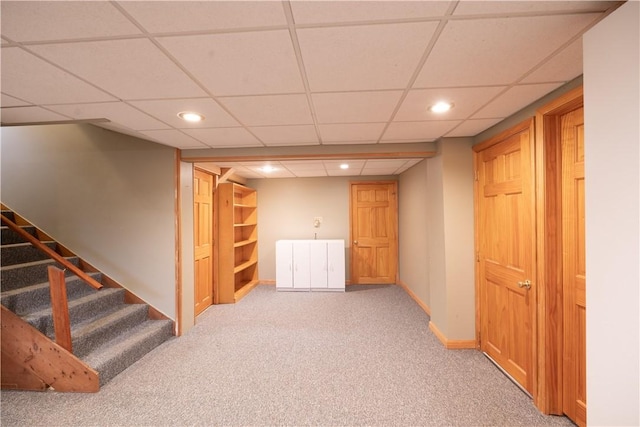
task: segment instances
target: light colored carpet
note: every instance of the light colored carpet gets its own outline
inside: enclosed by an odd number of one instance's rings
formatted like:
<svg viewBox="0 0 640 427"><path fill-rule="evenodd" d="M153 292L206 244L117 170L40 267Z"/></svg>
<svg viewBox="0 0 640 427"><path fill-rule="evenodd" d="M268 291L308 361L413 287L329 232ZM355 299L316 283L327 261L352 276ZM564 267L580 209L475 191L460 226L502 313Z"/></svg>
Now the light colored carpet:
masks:
<svg viewBox="0 0 640 427"><path fill-rule="evenodd" d="M274 286L259 286L238 304L213 306L200 316L196 326L182 337L164 343L110 382L97 394L74 394L19 392L2 392L2 426L138 426L235 425L410 426L492 425L517 426L573 425L567 418L541 415L529 399L479 352L474 350L445 350L428 328L429 318L399 286L349 286L346 293L277 293Z"/></svg>

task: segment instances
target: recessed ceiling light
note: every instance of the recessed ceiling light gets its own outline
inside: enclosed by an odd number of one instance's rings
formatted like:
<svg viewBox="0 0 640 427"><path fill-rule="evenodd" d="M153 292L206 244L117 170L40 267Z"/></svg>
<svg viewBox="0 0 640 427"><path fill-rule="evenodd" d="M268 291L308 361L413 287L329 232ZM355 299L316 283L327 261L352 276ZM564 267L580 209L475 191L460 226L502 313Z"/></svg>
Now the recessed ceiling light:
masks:
<svg viewBox="0 0 640 427"><path fill-rule="evenodd" d="M184 120L190 122L199 122L203 120L204 120L204 116L201 114L194 112L180 112L177 116Z"/></svg>
<svg viewBox="0 0 640 427"><path fill-rule="evenodd" d="M345 163L346 164L342 164L339 166L341 167L339 168L344 170L349 168L349 165Z"/></svg>
<svg viewBox="0 0 640 427"><path fill-rule="evenodd" d="M266 173L268 173L278 170L274 167L269 165L267 165L263 167L262 166L261 170Z"/></svg>
<svg viewBox="0 0 640 427"><path fill-rule="evenodd" d="M443 113L448 111L453 108L454 104L449 102L444 101L440 101L435 104L429 107L429 110L434 113Z"/></svg>

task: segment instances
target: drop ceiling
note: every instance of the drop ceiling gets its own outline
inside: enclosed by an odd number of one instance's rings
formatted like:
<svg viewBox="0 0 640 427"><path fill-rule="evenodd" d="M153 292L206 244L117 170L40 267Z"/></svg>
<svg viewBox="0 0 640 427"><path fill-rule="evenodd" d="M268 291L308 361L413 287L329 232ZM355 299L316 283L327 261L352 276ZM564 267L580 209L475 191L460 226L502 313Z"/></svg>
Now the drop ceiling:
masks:
<svg viewBox="0 0 640 427"><path fill-rule="evenodd" d="M582 34L621 3L601 1L219 1L52 2L2 1L1 121L3 125L91 120L102 127L185 150L210 149L213 157L232 149L287 147L294 153L297 147L431 142L440 138L474 136L569 81L582 74ZM340 159L274 161L278 173L262 174L256 162L220 162L219 167L234 167L244 177L397 174L416 163L416 159L352 159L348 171L336 169ZM439 100L454 102L454 109L439 116L426 108ZM193 125L176 117L181 111L199 111L206 119Z"/></svg>

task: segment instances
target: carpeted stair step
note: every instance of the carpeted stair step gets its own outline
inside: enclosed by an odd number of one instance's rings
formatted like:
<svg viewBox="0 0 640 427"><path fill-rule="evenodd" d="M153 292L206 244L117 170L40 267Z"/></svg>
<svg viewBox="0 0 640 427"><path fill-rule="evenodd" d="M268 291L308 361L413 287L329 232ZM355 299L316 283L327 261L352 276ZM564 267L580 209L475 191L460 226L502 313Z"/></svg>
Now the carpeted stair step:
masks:
<svg viewBox="0 0 640 427"><path fill-rule="evenodd" d="M47 266L54 265L59 268L64 269L61 265L50 259L47 260L37 261L29 263L6 266L2 266L0 270L1 277L0 280L0 288L3 292L20 288L31 285L48 282L48 275ZM78 257L66 257L67 260L77 266L79 265L79 261ZM72 275L71 271L66 271L65 275Z"/></svg>
<svg viewBox="0 0 640 427"><path fill-rule="evenodd" d="M148 306L144 304L123 304L99 315L74 326L71 331L73 352L77 357L82 358L96 348L107 342L116 338L122 334L147 320Z"/></svg>
<svg viewBox="0 0 640 427"><path fill-rule="evenodd" d="M104 288L75 299L69 300L68 304L70 320L72 327L77 324L106 311L110 310L115 306L124 303L124 289L118 288ZM54 332L52 314L51 308L49 307L20 317L27 322L46 335L51 337L54 336Z"/></svg>
<svg viewBox="0 0 640 427"><path fill-rule="evenodd" d="M100 384L103 385L125 369L141 358L150 351L168 339L172 336L172 325L171 321L165 320L148 320L113 340L108 342L94 350L83 359L87 364L99 372L100 378Z"/></svg>
<svg viewBox="0 0 640 427"><path fill-rule="evenodd" d="M3 245L0 248L0 258L3 266L21 264L48 259L49 259L49 256L29 243L15 243L17 244ZM43 242L46 246L55 251L57 246L57 242L52 241L48 242Z"/></svg>
<svg viewBox="0 0 640 427"><path fill-rule="evenodd" d="M0 235L0 244L5 245L19 243L23 243L28 242L18 234L5 225L0 228L1 237ZM36 236L36 228L33 226L21 226L21 228L29 234Z"/></svg>
<svg viewBox="0 0 640 427"><path fill-rule="evenodd" d="M1 293L1 303L10 310L20 316L49 307L51 303L50 296L50 287L48 281L42 283L12 290ZM78 298L96 290L74 275L73 275L66 277L66 286L68 299ZM102 277L101 273L86 273L98 282L100 282Z"/></svg>

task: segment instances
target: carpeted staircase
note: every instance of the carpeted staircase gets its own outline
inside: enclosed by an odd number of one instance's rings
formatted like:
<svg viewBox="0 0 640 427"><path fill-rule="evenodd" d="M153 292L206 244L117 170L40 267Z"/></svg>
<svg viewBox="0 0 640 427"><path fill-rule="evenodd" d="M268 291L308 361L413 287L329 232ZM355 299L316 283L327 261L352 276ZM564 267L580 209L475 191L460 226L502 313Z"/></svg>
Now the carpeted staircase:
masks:
<svg viewBox="0 0 640 427"><path fill-rule="evenodd" d="M104 384L173 335L173 323L169 320L151 320L148 315L149 307L144 304L125 304L125 289L105 286L97 291L67 271L66 282L71 328L73 354L99 373L100 385ZM56 263L3 224L1 228L1 289L0 300L3 305L53 340L54 335L47 267ZM104 282L102 273L87 273L99 282ZM13 212L3 210L2 215L15 222ZM20 226L35 237L36 229L31 226ZM59 253L57 242L51 241L45 244ZM76 266L80 265L79 257L66 257Z"/></svg>

